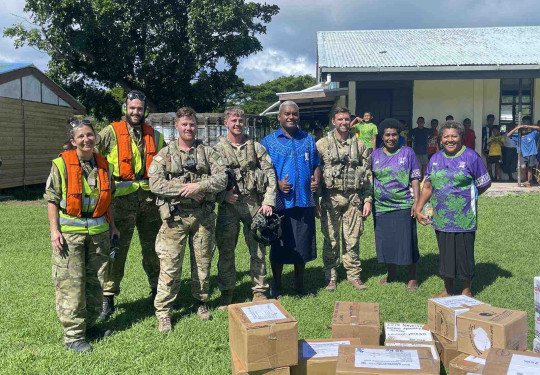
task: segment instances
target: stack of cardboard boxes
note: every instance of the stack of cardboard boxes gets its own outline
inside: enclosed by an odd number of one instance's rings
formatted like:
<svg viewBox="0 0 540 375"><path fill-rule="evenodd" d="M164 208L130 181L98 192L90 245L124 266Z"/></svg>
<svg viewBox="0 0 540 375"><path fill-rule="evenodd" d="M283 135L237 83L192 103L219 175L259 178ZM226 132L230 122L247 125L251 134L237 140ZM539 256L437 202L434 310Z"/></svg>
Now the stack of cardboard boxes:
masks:
<svg viewBox="0 0 540 375"><path fill-rule="evenodd" d="M441 363L449 370L449 375L500 375L504 374L525 375L540 374L540 367L533 367L540 363L540 354L524 352L527 346L527 312L492 307L468 296L443 297L428 300L428 325L410 323L388 322L384 323L384 346L380 346L381 338L379 307L378 303L336 302L332 322L332 338L298 340L298 323L277 301L271 300L255 303L236 304L229 307L229 334L233 374L347 375L357 374L372 375L394 374L411 375L440 375ZM540 278L538 278L538 293L534 296L540 300Z"/></svg>
<svg viewBox="0 0 540 375"><path fill-rule="evenodd" d="M535 319L535 337L533 341L533 351L536 353L540 353L540 276L534 277L534 297Z"/></svg>

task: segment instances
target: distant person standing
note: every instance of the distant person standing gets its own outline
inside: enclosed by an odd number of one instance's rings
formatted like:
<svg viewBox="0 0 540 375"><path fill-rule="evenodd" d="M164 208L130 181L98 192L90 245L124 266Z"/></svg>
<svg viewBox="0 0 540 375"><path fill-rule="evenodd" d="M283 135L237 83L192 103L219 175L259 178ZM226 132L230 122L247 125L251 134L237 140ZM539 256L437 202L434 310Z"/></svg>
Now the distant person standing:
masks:
<svg viewBox="0 0 540 375"><path fill-rule="evenodd" d="M399 135L403 137L405 141L405 145L409 146L409 148L412 144L412 141L410 137L409 130L405 121L403 120L398 120L399 122Z"/></svg>
<svg viewBox="0 0 540 375"><path fill-rule="evenodd" d="M492 131L492 135L488 141L488 146L489 150L487 167L492 181L497 181L501 180L501 173L500 164L502 153L502 148L504 145L504 137L500 135L499 130L499 126L493 126ZM495 167L495 171L493 173L493 166Z"/></svg>
<svg viewBox="0 0 540 375"><path fill-rule="evenodd" d="M487 143L492 134L491 135L491 131L494 125L495 117L493 114L488 114L486 119L487 123L486 125L482 127L482 152L484 156L485 154L486 158L486 160L489 153L488 143L487 145Z"/></svg>
<svg viewBox="0 0 540 375"><path fill-rule="evenodd" d="M378 128L373 122L372 124L373 116L371 112L364 112L362 120L357 117L350 124L355 127L357 137L364 143L367 148L372 150L376 148L376 139L378 132Z"/></svg>
<svg viewBox="0 0 540 375"><path fill-rule="evenodd" d="M515 182L513 175L517 169L517 160L518 162L517 148L516 144L508 134L515 126L514 125L510 125L507 127L508 131L504 136L504 145L502 150L503 172L507 174L510 182Z"/></svg>
<svg viewBox="0 0 540 375"><path fill-rule="evenodd" d="M437 128L438 128L438 120L436 119L432 119L430 124L431 126L431 133L428 137L428 143L427 147L428 159L439 150L438 140L439 136Z"/></svg>
<svg viewBox="0 0 540 375"><path fill-rule="evenodd" d="M473 129L471 129L472 125L471 119L467 118L466 117L463 121L463 125L465 130L464 133L463 140L463 144L467 147L473 150L475 150L475 143L476 137L475 133Z"/></svg>
<svg viewBox="0 0 540 375"><path fill-rule="evenodd" d="M445 121L453 121L454 119L453 115L447 115L445 119Z"/></svg>
<svg viewBox="0 0 540 375"><path fill-rule="evenodd" d="M313 132L314 137L316 141L317 141L323 137L324 135L323 131L320 127L316 127Z"/></svg>
<svg viewBox="0 0 540 375"><path fill-rule="evenodd" d="M410 134L413 142L413 147L412 147L414 151L421 169L422 176L423 178L428 162L427 148L428 142L428 138L433 131L424 127L425 123L424 117L420 116L417 120L418 127L411 130Z"/></svg>
<svg viewBox="0 0 540 375"><path fill-rule="evenodd" d="M538 152L537 137L540 130L540 126L531 125L531 117L526 115L523 119L523 125L518 126L509 132L508 135L518 145L518 150L522 155L520 167L522 171L522 174L525 178L524 186L531 187L533 169L537 166L538 162L537 157ZM521 139L521 150L519 150L519 138L518 131L523 128Z"/></svg>
<svg viewBox="0 0 540 375"><path fill-rule="evenodd" d="M276 199L276 213L282 217L282 234L280 239L271 245L270 259L273 276L272 296L277 299L281 297L283 289L282 282L282 275L284 264L294 264L294 291L301 296L307 293L304 287L304 280L305 264L317 258L315 217L316 213L316 202L313 195L318 189L320 178L320 161L314 138L299 128L299 107L294 101L285 101L280 106L277 118L280 124L280 128L263 139L261 143L266 149L272 161L278 182L278 193Z"/></svg>

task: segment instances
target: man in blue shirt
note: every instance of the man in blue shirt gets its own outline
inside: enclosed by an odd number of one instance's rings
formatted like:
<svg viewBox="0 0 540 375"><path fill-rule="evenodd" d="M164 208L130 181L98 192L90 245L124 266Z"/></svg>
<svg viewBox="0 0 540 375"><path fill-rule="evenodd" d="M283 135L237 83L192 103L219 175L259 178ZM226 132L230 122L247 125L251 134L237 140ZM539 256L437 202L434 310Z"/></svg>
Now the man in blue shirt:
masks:
<svg viewBox="0 0 540 375"><path fill-rule="evenodd" d="M531 187L532 171L538 164L537 156L538 152L537 139L540 130L540 126L531 125L531 116L524 116L523 119L524 124L516 127L506 134L515 142L518 147L518 150L521 154L521 160L520 167L522 171L522 175L526 177L526 181L524 182L524 186ZM521 137L521 149L519 146L519 133L514 133L520 129L524 130Z"/></svg>
<svg viewBox="0 0 540 375"><path fill-rule="evenodd" d="M314 194L317 190L320 179L320 162L314 139L311 135L303 131L298 127L299 117L299 110L297 104L291 101L285 101L280 106L277 118L280 124L280 128L263 139L261 143L266 149L274 166L278 183L278 191L276 199L276 213L282 217L282 234L280 239L271 245L270 259L274 283L272 289L273 298L280 298L282 293L282 273L284 264L294 264L294 290L300 295L306 294L303 284L305 263L316 258L316 239L315 216L318 209L318 203Z"/></svg>

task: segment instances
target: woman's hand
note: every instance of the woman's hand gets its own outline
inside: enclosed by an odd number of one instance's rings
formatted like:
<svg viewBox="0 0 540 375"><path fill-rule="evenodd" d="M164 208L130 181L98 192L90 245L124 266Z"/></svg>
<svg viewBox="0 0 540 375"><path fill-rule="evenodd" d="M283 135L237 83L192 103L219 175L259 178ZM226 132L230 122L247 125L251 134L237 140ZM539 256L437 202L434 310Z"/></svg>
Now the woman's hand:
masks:
<svg viewBox="0 0 540 375"><path fill-rule="evenodd" d="M66 243L61 232L56 229L51 231L51 240L53 252L58 255L62 255L63 247L64 244Z"/></svg>
<svg viewBox="0 0 540 375"><path fill-rule="evenodd" d="M120 233L116 227L116 226L111 225L110 228L110 237L111 241L114 237L120 238Z"/></svg>
<svg viewBox="0 0 540 375"><path fill-rule="evenodd" d="M416 210L416 218L419 223L425 226L427 226L429 223L429 218L423 214L420 210Z"/></svg>
<svg viewBox="0 0 540 375"><path fill-rule="evenodd" d="M417 217L416 212L416 208L417 206L416 202L414 202L411 208L411 216L412 218L416 218Z"/></svg>

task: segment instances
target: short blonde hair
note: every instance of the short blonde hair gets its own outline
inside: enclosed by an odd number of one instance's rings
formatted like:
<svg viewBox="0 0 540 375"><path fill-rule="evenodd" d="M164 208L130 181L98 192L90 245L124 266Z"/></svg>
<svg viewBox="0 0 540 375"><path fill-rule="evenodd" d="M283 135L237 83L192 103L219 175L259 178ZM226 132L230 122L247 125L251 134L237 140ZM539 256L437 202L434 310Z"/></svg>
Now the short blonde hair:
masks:
<svg viewBox="0 0 540 375"><path fill-rule="evenodd" d="M245 112L241 107L237 106L233 106L226 108L226 109L224 113L224 120L226 121L230 116L234 114L240 117L244 117L245 119Z"/></svg>

